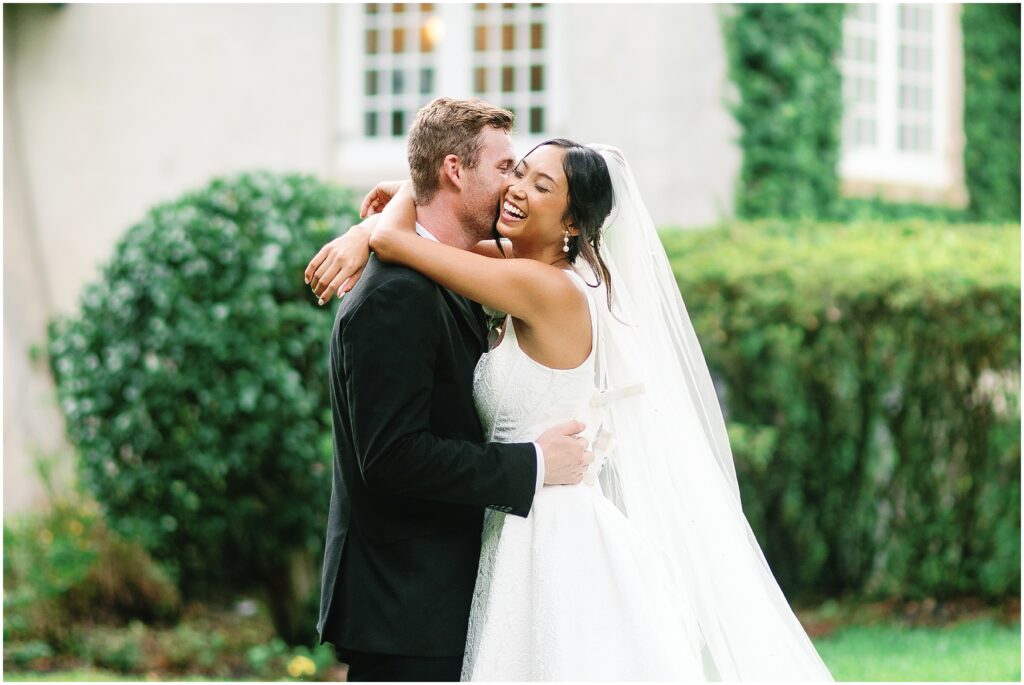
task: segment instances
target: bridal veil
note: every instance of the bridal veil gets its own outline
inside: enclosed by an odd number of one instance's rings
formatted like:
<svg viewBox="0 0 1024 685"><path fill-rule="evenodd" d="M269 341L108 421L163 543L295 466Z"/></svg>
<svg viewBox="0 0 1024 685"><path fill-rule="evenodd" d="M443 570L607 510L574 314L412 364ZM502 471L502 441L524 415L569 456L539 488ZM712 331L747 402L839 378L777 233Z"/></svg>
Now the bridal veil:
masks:
<svg viewBox="0 0 1024 685"><path fill-rule="evenodd" d="M600 475L603 490L622 511L662 547L691 606L695 616L680 616L678 620L697 623L705 645L702 654L706 674L714 680L833 680L776 581L743 512L734 464L722 413L703 354L665 252L622 152L610 146L592 145L606 159L614 189L614 207L603 228L601 250L611 275L612 308L598 307L598 403L606 406L606 425L615 439Z"/></svg>

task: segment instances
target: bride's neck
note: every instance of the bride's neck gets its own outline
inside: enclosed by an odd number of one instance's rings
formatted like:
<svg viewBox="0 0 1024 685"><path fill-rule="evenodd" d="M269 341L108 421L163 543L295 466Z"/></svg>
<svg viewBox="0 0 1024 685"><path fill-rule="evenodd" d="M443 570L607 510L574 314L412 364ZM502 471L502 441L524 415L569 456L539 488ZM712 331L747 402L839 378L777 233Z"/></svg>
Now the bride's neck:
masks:
<svg viewBox="0 0 1024 685"><path fill-rule="evenodd" d="M513 249L516 258L520 258L531 259L555 266L562 269L566 269L571 268L571 264L565 259L565 254L561 248L562 244L552 245L525 244L521 241L512 240Z"/></svg>

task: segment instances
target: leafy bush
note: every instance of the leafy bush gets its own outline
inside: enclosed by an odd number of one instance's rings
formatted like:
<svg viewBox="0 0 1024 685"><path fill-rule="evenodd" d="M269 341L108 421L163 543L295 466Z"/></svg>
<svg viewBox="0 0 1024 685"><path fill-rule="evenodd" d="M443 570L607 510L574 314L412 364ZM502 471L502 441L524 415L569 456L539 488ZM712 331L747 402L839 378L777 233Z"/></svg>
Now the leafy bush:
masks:
<svg viewBox="0 0 1024 685"><path fill-rule="evenodd" d="M782 586L794 596L860 595L913 598L976 594L995 599L1020 592L1020 227L905 223L843 225L764 221L707 231L664 233L664 240L710 368L726 386L724 402L746 513Z"/></svg>
<svg viewBox="0 0 1024 685"><path fill-rule="evenodd" d="M67 639L71 624L82 619L116 622L137 618L150 620L175 616L179 601L176 587L138 544L125 540L107 529L94 506L87 503L59 501L51 512L7 518L4 523L4 641L38 640L58 645Z"/></svg>
<svg viewBox="0 0 1024 685"><path fill-rule="evenodd" d="M246 600L254 609L249 611L192 603L184 609L177 625L164 626L133 621L125 625L98 624L85 618L68 625L68 637L57 645L38 640L4 641L4 676L33 671L109 669L118 673L151 679L154 673L160 680L177 679L186 676L222 680L338 680L343 668L337 660L330 645L306 645L291 647L275 636L268 610L262 603Z"/></svg>
<svg viewBox="0 0 1024 685"><path fill-rule="evenodd" d="M188 623L181 623L172 630L161 633L157 638L158 648L166 668L178 672L184 672L192 668L210 669L215 666L226 642L220 633L203 631Z"/></svg>
<svg viewBox="0 0 1024 685"><path fill-rule="evenodd" d="M333 311L317 306L301 275L309 257L331 236L358 219L351 194L305 176L249 173L214 180L205 188L154 208L119 241L99 281L85 287L78 316L51 323L49 355L71 441L80 449L82 482L97 497L115 530L142 543L174 573L186 595L195 596L217 589L267 588L279 629L288 640L309 639L315 622L294 612L313 590L330 490L331 422L326 367Z"/></svg>
<svg viewBox="0 0 1024 685"><path fill-rule="evenodd" d="M18 668L28 668L43 660L53 658L54 651L47 642L39 640L31 640L23 642L12 642L5 639L3 648L5 664L11 664Z"/></svg>
<svg viewBox="0 0 1024 685"><path fill-rule="evenodd" d="M96 626L86 631L81 631L78 652L79 656L92 665L124 673L136 672L143 663L143 644L146 634L146 627L140 622L135 621L126 628L103 626Z"/></svg>
<svg viewBox="0 0 1024 685"><path fill-rule="evenodd" d="M299 680L321 679L327 672L330 667L338 665L333 650L329 645L318 645L312 649L302 646L290 648L279 638L268 643L251 647L247 652L247 661L253 672L261 677L268 678L280 678L283 673L294 679Z"/></svg>
<svg viewBox="0 0 1024 685"><path fill-rule="evenodd" d="M966 178L970 199L969 213L977 220L1020 221L1020 139L1021 133L1020 4L988 4L966 3L962 5L961 23L963 34L964 66L964 126L966 141L964 156Z"/></svg>
<svg viewBox="0 0 1024 685"><path fill-rule="evenodd" d="M841 78L837 63L842 46L843 4L740 4L728 6L723 21L729 60L729 76L738 88L740 100L730 108L742 130L740 141L743 153L736 210L739 217L773 216L784 217L830 216L834 211L838 192L838 167L842 111Z"/></svg>

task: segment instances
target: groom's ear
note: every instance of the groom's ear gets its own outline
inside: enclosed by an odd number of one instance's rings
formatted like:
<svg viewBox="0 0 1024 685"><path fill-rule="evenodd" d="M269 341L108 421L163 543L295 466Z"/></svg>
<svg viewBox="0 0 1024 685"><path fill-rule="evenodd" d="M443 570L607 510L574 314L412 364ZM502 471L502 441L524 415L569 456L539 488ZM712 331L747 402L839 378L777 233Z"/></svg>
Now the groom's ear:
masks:
<svg viewBox="0 0 1024 685"><path fill-rule="evenodd" d="M461 173L462 172L461 159L458 155L450 154L443 159L441 170L442 180L445 179L459 190L461 190L463 181Z"/></svg>

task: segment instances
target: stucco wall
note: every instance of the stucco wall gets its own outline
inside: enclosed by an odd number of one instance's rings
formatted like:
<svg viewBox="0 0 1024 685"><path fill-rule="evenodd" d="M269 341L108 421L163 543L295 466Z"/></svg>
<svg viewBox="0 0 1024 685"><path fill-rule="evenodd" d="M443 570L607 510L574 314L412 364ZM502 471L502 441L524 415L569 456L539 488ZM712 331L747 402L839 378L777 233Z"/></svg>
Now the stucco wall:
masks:
<svg viewBox="0 0 1024 685"><path fill-rule="evenodd" d="M73 312L83 284L95 278L119 236L151 206L206 183L213 176L256 167L327 175L333 165L330 140L334 118L334 7L322 5L68 5L58 6L4 6L5 205L4 210L4 512L43 506L42 492L31 470L31 454L67 452L61 418L54 405L52 384L44 364L30 362L28 348L45 342L45 321L50 315Z"/></svg>
<svg viewBox="0 0 1024 685"><path fill-rule="evenodd" d="M674 5L633 4L629 5L563 5L567 65L566 135L587 142L604 142L624 149L655 222L691 226L711 223L723 216L731 216L741 156L738 144L739 129L724 105L729 89L725 48L718 18L721 6L704 4Z"/></svg>

